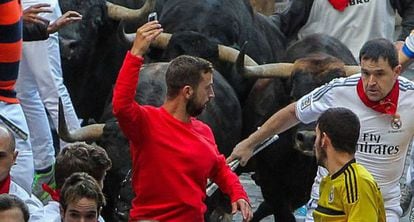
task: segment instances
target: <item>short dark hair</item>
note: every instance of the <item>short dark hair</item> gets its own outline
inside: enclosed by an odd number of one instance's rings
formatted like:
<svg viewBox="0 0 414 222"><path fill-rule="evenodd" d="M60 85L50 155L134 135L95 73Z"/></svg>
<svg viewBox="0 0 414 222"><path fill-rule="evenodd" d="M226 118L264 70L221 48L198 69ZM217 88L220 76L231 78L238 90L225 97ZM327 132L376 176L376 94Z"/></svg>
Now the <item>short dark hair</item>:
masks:
<svg viewBox="0 0 414 222"><path fill-rule="evenodd" d="M392 42L388 40L383 38L378 38L380 39L375 39L367 41L362 47L360 51L359 58L360 62L363 60L372 60L376 62L381 58L382 58L386 61L387 61L391 68L393 68L399 65L398 56L398 52L396 48Z"/></svg>
<svg viewBox="0 0 414 222"><path fill-rule="evenodd" d="M9 210L15 208L17 208L21 210L23 217L25 222L28 222L30 217L29 211L28 208L24 202L18 197L14 195L6 194L0 194L0 211L4 211Z"/></svg>
<svg viewBox="0 0 414 222"><path fill-rule="evenodd" d="M102 206L106 204L104 195L103 194L101 188L96 180L91 176L86 173L82 172L78 172L71 175L65 182L61 190L60 197L60 202L59 200L61 206L65 212L69 204L78 201L83 198L91 199L96 201L98 216Z"/></svg>
<svg viewBox="0 0 414 222"><path fill-rule="evenodd" d="M55 171L55 176L56 184L57 188L61 188L66 178L76 172L85 172L92 176L98 181L102 180L104 176L106 171L111 168L112 164L106 152L103 148L96 145L90 145L83 142L76 142L68 145L60 152L56 158Z"/></svg>
<svg viewBox="0 0 414 222"><path fill-rule="evenodd" d="M182 55L172 60L168 67L166 73L167 95L168 98L173 98L178 95L179 90L183 88L184 86L189 85L196 89L201 79L201 74L212 73L213 69L212 64L208 61L202 58L185 55Z"/></svg>
<svg viewBox="0 0 414 222"><path fill-rule="evenodd" d="M330 139L335 150L345 152L353 155L356 151L356 147L359 136L360 130L360 125L359 118L350 110L346 108L330 108L323 113L317 120L318 127L321 133L326 133Z"/></svg>

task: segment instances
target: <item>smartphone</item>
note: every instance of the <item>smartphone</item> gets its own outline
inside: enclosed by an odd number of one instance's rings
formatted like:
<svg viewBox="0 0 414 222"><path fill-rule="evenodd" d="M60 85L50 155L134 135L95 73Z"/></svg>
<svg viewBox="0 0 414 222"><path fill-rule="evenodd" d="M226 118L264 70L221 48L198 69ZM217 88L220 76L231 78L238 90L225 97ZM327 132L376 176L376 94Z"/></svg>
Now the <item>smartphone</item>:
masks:
<svg viewBox="0 0 414 222"><path fill-rule="evenodd" d="M157 13L155 12L153 12L149 14L148 17L148 22L149 22L153 21L158 20L157 15Z"/></svg>

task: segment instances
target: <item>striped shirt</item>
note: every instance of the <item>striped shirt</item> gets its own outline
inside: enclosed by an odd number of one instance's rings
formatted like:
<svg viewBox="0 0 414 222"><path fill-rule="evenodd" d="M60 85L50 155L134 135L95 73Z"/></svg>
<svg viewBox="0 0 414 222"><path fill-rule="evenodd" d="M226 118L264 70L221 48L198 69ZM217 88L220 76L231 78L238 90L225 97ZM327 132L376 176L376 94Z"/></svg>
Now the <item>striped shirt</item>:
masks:
<svg viewBox="0 0 414 222"><path fill-rule="evenodd" d="M21 6L19 0L0 0L0 101L11 103L18 103L14 89L18 73L19 63L22 52L22 22L21 18L22 12Z"/></svg>

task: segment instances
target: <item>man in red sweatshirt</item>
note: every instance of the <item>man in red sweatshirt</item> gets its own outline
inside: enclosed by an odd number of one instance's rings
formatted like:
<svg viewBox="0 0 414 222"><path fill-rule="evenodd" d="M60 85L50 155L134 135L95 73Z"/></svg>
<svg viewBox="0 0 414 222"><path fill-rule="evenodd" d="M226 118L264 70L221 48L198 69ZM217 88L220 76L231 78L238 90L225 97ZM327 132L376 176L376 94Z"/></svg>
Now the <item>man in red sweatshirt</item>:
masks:
<svg viewBox="0 0 414 222"><path fill-rule="evenodd" d="M204 221L204 215L206 208L204 201L206 196L205 189L208 178L217 183L222 191L230 196L233 214L239 209L245 221L250 221L252 213L247 196L237 177L226 164L224 156L219 153L211 129L205 124L194 117L201 113L206 105L214 96L212 64L203 59L189 56L181 56L172 60L166 73L167 97L163 105L159 107L139 105L134 99L139 76L139 71L143 62L143 57L151 42L163 31L160 24L156 21L152 21L138 28L133 46L127 54L115 85L113 100L113 111L119 122L120 127L129 140L133 166L133 174L132 178L133 188L136 195L132 202L132 208L130 212L130 221L150 219L166 222L177 221Z"/></svg>

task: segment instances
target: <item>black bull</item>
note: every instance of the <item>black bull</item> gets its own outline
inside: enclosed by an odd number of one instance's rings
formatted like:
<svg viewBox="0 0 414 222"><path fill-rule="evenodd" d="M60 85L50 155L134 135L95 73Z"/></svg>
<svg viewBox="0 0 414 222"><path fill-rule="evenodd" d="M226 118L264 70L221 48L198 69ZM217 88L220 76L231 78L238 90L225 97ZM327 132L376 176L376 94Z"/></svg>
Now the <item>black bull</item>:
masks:
<svg viewBox="0 0 414 222"><path fill-rule="evenodd" d="M307 199L314 173L314 160L293 149L283 149L273 148L260 154L257 168L258 182L262 189L265 200L256 216L260 219L261 215L272 213L279 218L289 218L281 221L289 221L293 209L303 204ZM285 80L285 84L278 78L271 80L260 80L257 85L264 82L268 82L257 94L257 87L253 89L244 109L246 114L244 120L244 129L254 129L262 123L269 115L289 102L289 98L284 98L279 95L288 95L288 91L295 99L317 86L336 76L326 76L322 78L314 78L310 75L295 75L292 81ZM113 161L121 164L114 163L114 169L108 175L111 181L106 181L110 188L108 192L110 198L117 198L118 194L119 183L129 169L130 164L128 156L127 141L120 132L116 123L108 121L106 125L103 139L98 143L106 148ZM310 51L315 52L337 53L345 61L353 61L353 57L343 45L329 37L316 35L299 42L287 52L295 52L290 56L294 58L309 54L309 49L300 45L312 46ZM143 76L140 81L142 91L147 93L143 95L137 94L137 99L148 98L140 103L148 102L158 106L162 103L165 92L165 86L158 85L163 79L155 74L148 79L143 72ZM277 146L293 146L295 130L282 134ZM217 99L231 88L227 85L220 94L217 90ZM229 132L233 132L239 125L232 128L226 128L223 135ZM230 111L231 115L222 119L232 120L234 111ZM226 83L224 79L214 81ZM304 178L309 181L304 184ZM217 113L212 116L220 117ZM158 69L153 67L154 73ZM298 177L291 177L296 173ZM109 206L111 210L116 206ZM106 113L110 113L110 107ZM306 51L297 50L302 48ZM118 205L118 210L122 208ZM290 86L289 82L294 83ZM285 161L289 160L287 165ZM216 107L225 105L221 104ZM238 103L234 96L234 100Z"/></svg>
<svg viewBox="0 0 414 222"><path fill-rule="evenodd" d="M112 114L112 106L108 105L105 112L106 123L101 134L96 142L103 147L104 147L112 161L113 168L108 172L105 182L104 191L108 198L108 205L103 212L107 221L123 221L127 219L131 199L133 195L130 189L129 181L122 184L128 186L121 190L121 183L131 168L131 164L128 141L122 133ZM228 156L236 143L240 140L241 134L241 108L235 93L231 86L227 82L219 73L215 71L213 80L215 93L215 97L207 106L202 114L197 117L207 123L212 129L221 152ZM151 64L145 64L140 73L140 78L135 97L136 101L143 105L148 105L161 106L165 98L166 93L165 74L168 63L153 63ZM86 135L75 140L88 140L91 138Z"/></svg>
<svg viewBox="0 0 414 222"><path fill-rule="evenodd" d="M155 5L159 20L166 32L177 34L185 32L190 32L195 34L187 36L184 41L179 41L165 51L151 50L148 57L153 61L159 61L166 62L180 54L188 54L203 57L212 62L217 69L228 81L236 91L241 103L247 95L254 80L244 79L235 73L232 64L218 61L217 49L211 51L199 36L202 36L215 45L219 44L238 48L246 41L250 42L247 48L247 54L260 64L279 61L283 58L286 42L285 38L279 27L277 16L267 17L254 12L248 1L240 0L219 1L215 0L172 0L166 1L158 0ZM110 92L125 53L129 46L121 42L117 33L118 22L108 16L109 12L104 0L59 0L62 11L74 10L78 11L84 16L80 23L72 24L60 30L62 61L65 83L71 95L76 110L80 117L85 119L92 118L99 120L107 98ZM142 19L137 19L133 22L128 21L126 26L129 32L135 31L139 24L143 23ZM120 0L113 0L118 3L128 5ZM95 106L90 106L90 101L94 101ZM90 84L94 84L94 90L90 89Z"/></svg>
<svg viewBox="0 0 414 222"><path fill-rule="evenodd" d="M356 64L354 58L348 49L341 42L328 36L322 35L313 35L297 42L287 49L287 60L296 61L291 75L283 85L279 79L259 79L253 87L243 107L243 133L244 137L251 133L274 113L288 104L306 94L315 88L335 78L343 76L345 74L337 71L344 65L337 59L326 54L328 54L341 58L344 62L352 65ZM276 221L293 222L295 218L291 212L306 203L310 196L311 187L316 173L316 162L312 154L314 134L314 124L305 125L301 124L279 135L280 139L270 147L253 157L256 168L255 181L261 188L264 200L255 213L253 221L258 221L267 216L273 214Z"/></svg>
<svg viewBox="0 0 414 222"><path fill-rule="evenodd" d="M101 0L92 1L81 1L77 4L68 3L62 6L62 11L77 9L82 11L84 19L79 27L61 33L66 43L62 45L64 73L66 82L74 98L76 108L84 118L93 117L98 120L115 79L127 47L119 44L116 33L117 23L107 17L105 3ZM277 16L267 17L253 13L249 4L244 1L200 1L178 0L176 1L165 1L162 5L157 7L161 23L167 31L177 33L187 30L198 33L209 41L233 46L237 48L246 40L250 41L246 52L259 63L265 63L282 60L286 39L281 32L277 20ZM276 84L278 89L273 92L273 99L265 102L258 120L249 121L250 117L244 117L243 127L245 132L251 132L271 113L287 104L290 91L287 80L276 79L272 84ZM234 74L232 66L216 61L214 53L210 58L234 88L243 103L251 84L255 80L247 80ZM176 46L170 46L168 51L159 52L155 50L149 54L151 58L161 57L166 60L188 52L187 48L199 49L197 53L205 54L204 42L192 41L195 37L191 37ZM115 147L127 147L125 139L118 134L106 138L119 139L119 141L108 141ZM266 166L270 161L274 162L273 156L267 156L263 162L263 166L258 168L259 174L276 168ZM296 58L311 52L317 52L318 49L304 47L296 52ZM286 144L290 146L294 136L285 135L278 144ZM271 192L270 196L264 193L266 200L275 200L281 202L287 202ZM302 183L301 176L281 183L286 185ZM289 214L295 205L291 204L287 207L281 207L281 214ZM109 154L115 158L120 157L126 162L126 156L117 153ZM340 49L335 49L332 53L338 53L341 58L346 56L339 54L347 51ZM280 164L276 169L284 169L286 165ZM122 180L114 175L110 177L117 181ZM249 110L247 104L252 100L248 100L243 110ZM302 197L301 202L306 194L295 191ZM281 158L284 154L273 152ZM266 89L263 93L264 98L269 98L269 95L265 95ZM266 186L262 179L261 187ZM123 170L121 175L125 175L127 171ZM93 90L88 86L94 84ZM304 46L314 46L308 43ZM94 100L94 106L89 104ZM112 189L115 183L110 183ZM73 34L80 35L73 38ZM104 147L108 145L101 143ZM323 44L328 44L322 40ZM290 157L280 159L285 160Z"/></svg>

